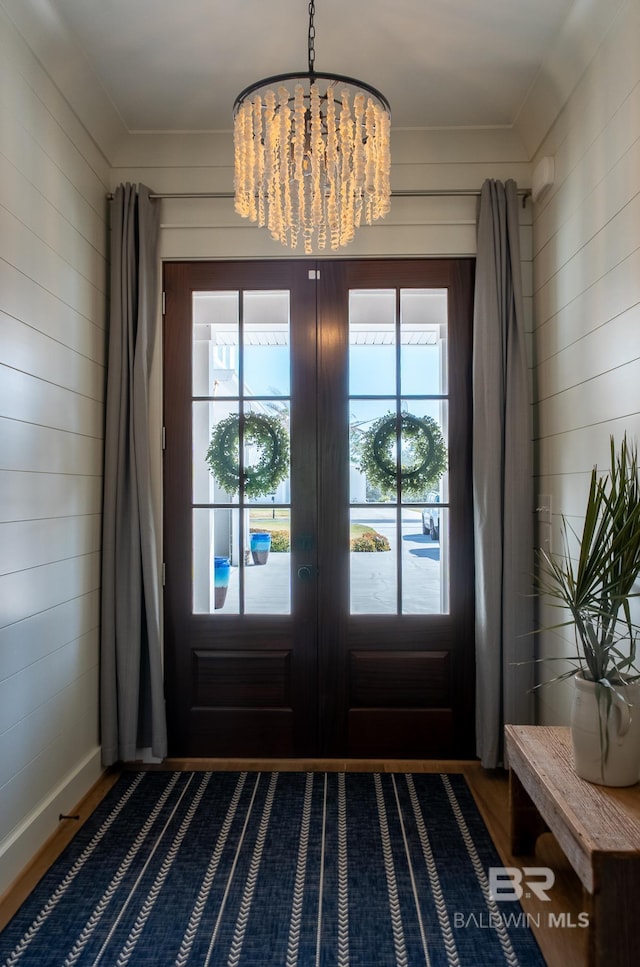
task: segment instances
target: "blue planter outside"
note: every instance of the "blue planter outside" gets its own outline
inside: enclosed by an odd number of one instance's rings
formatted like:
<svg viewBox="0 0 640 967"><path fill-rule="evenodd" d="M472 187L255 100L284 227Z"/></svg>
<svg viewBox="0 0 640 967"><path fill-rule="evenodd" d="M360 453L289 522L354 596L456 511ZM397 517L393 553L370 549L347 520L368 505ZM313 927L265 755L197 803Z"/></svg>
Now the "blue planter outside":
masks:
<svg viewBox="0 0 640 967"><path fill-rule="evenodd" d="M268 532L255 532L250 534L250 547L254 563L258 565L262 565L266 564L271 544L271 534Z"/></svg>
<svg viewBox="0 0 640 967"><path fill-rule="evenodd" d="M230 562L228 557L214 557L214 605L215 609L222 608L225 602L228 588L230 572Z"/></svg>

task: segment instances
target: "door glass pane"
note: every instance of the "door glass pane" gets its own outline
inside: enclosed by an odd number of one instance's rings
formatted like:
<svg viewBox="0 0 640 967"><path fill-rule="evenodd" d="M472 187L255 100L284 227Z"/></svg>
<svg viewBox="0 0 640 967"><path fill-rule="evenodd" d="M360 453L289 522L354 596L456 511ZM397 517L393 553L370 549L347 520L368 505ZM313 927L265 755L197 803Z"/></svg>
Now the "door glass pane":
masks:
<svg viewBox="0 0 640 967"><path fill-rule="evenodd" d="M395 445L391 458L386 460L383 468L372 464L372 454L377 451L377 434L383 423L390 417L395 426L395 401L358 399L350 399L350 503L361 503L370 502L381 503L396 502Z"/></svg>
<svg viewBox="0 0 640 967"><path fill-rule="evenodd" d="M290 559L290 509L272 505L271 507L253 508L248 512L248 541L249 551L246 556L245 581L245 612L256 614L286 614L290 612L291 604Z"/></svg>
<svg viewBox="0 0 640 967"><path fill-rule="evenodd" d="M236 435L231 432L224 450L224 460L215 458L221 435L232 420L232 427L237 426L238 402L226 401L220 402L197 400L192 405L193 465L193 503L198 504L221 503L238 503L238 484L239 449Z"/></svg>
<svg viewBox="0 0 640 967"><path fill-rule="evenodd" d="M436 289L404 289L400 291L401 391L403 395L447 394L447 291Z"/></svg>
<svg viewBox="0 0 640 967"><path fill-rule="evenodd" d="M201 292L193 296L193 376L192 429L193 451L193 609L195 613L226 614L285 614L291 610L290 552L290 384L289 291Z"/></svg>
<svg viewBox="0 0 640 967"><path fill-rule="evenodd" d="M448 612L448 496L447 290L404 289L396 290L351 290L349 299L350 475L351 614L388 613L427 614ZM400 304L400 319L396 319L396 302Z"/></svg>
<svg viewBox="0 0 640 967"><path fill-rule="evenodd" d="M398 545L396 519L398 510L394 507L368 507L352 508L350 515L350 593L352 614L371 614L378 613L395 614L397 610L397 563Z"/></svg>
<svg viewBox="0 0 640 967"><path fill-rule="evenodd" d="M290 409L289 400L276 401L256 400L244 406L245 420L243 431L243 464L245 484L244 495L247 503L290 504L290 445L289 441L290 419Z"/></svg>
<svg viewBox="0 0 640 967"><path fill-rule="evenodd" d="M406 502L424 501L427 492L439 488L439 482L446 473L448 465L448 447L447 430L448 400L442 398L425 400L403 400L401 404L402 412L401 437L402 443L402 475L401 486L402 500Z"/></svg>
<svg viewBox="0 0 640 967"><path fill-rule="evenodd" d="M403 507L402 516L402 612L408 614L427 614L448 613L449 609L447 576L448 572L448 509L433 505L419 509ZM426 496L433 501L440 499L438 492L431 492Z"/></svg>
<svg viewBox="0 0 640 967"><path fill-rule="evenodd" d="M239 577L238 510L193 508L193 613L239 613Z"/></svg>
<svg viewBox="0 0 640 967"><path fill-rule="evenodd" d="M243 305L244 367L244 392L246 396L277 396L288 397L290 393L289 308L289 293L285 291L258 291L244 293Z"/></svg>
<svg viewBox="0 0 640 967"><path fill-rule="evenodd" d="M194 292L192 305L193 319L192 375L193 397L238 396L238 348L239 292Z"/></svg>
<svg viewBox="0 0 640 967"><path fill-rule="evenodd" d="M349 395L387 395L396 393L396 290L382 290L351 290L349 294Z"/></svg>

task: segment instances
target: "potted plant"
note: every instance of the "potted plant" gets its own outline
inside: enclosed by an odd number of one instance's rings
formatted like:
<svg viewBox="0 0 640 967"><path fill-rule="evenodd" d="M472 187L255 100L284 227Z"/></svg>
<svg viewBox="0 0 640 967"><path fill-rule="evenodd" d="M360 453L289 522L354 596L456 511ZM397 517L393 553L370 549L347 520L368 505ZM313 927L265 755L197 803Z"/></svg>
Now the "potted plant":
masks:
<svg viewBox="0 0 640 967"><path fill-rule="evenodd" d="M640 481L637 447L628 443L625 435L618 450L611 437L611 466L609 472L600 477L596 466L592 471L581 537L576 534L562 516L562 549L559 557L540 550L539 590L548 596L553 604L568 611L567 618L551 628L574 627L577 650L569 659L572 667L552 680L557 681L573 676L575 683L571 723L576 771L583 778L596 783L621 786L635 784L640 776L640 674L635 663L639 627L632 617L631 600L640 594L637 582L640 571Z"/></svg>

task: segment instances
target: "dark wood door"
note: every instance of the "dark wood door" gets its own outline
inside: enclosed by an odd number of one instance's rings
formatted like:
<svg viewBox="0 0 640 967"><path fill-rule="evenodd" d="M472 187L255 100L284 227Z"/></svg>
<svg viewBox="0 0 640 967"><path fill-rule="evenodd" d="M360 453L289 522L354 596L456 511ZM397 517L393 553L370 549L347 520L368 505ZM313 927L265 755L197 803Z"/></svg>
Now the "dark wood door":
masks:
<svg viewBox="0 0 640 967"><path fill-rule="evenodd" d="M166 687L172 755L257 755L460 756L473 754L473 575L470 443L470 366L473 260L351 261L304 262L172 263L165 264L164 401L166 436L164 477L165 621ZM417 491L407 483L424 456L424 425L434 427L447 450L447 468L441 479ZM273 419L291 448L284 479L269 480L273 459ZM385 444L375 452L393 478L382 484L364 464L365 443L373 437ZM256 530L270 535L269 553L251 550ZM248 485L234 489L233 473Z"/></svg>

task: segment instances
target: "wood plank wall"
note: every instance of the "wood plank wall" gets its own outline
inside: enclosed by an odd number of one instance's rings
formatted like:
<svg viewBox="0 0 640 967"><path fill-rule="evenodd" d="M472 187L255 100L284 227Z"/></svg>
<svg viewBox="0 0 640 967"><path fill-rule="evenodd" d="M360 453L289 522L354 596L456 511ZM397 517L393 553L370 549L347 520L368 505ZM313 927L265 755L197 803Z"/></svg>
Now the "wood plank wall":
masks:
<svg viewBox="0 0 640 967"><path fill-rule="evenodd" d="M556 172L553 188L534 206L533 261L535 333L535 429L537 460L536 493L552 495L554 548L559 548L561 513L579 532L591 466L609 467L609 434L619 439L625 431L638 440L640 428L640 3L631 0L620 5L616 16L591 61L535 155L534 166L541 157L554 156ZM544 724L567 722L570 688L554 684L540 693L540 713ZM572 641L548 632L541 641L541 654L556 655L573 651ZM559 617L547 608L540 615L544 624L554 623ZM542 666L542 674L550 677L559 667Z"/></svg>
<svg viewBox="0 0 640 967"><path fill-rule="evenodd" d="M0 893L56 825L59 812L70 808L99 775L98 720L98 638L107 263L107 202L109 165L0 6Z"/></svg>

